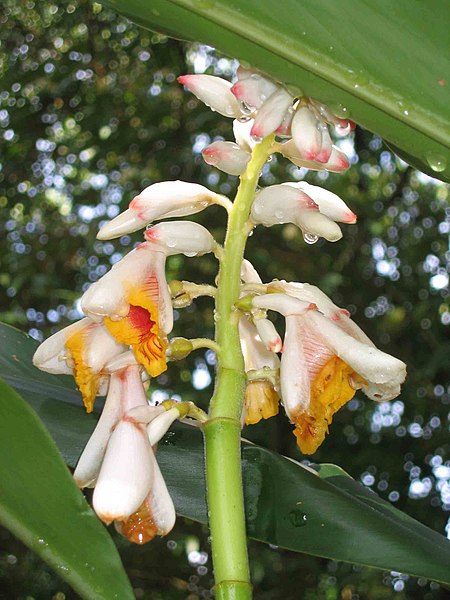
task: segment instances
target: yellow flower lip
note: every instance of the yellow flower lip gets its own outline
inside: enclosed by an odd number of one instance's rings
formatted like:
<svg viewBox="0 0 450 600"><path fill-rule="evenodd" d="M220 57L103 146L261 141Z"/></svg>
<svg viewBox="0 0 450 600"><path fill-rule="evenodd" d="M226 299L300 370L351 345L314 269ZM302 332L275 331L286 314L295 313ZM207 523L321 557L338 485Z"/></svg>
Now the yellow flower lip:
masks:
<svg viewBox="0 0 450 600"><path fill-rule="evenodd" d="M105 326L114 338L121 343L131 346L137 360L144 367L151 377L156 377L166 370L166 354L167 342L161 333L158 323L158 311L156 306L147 290L135 288L128 292L127 297L130 307L127 315L119 320L115 321L108 317L104 319Z"/></svg>

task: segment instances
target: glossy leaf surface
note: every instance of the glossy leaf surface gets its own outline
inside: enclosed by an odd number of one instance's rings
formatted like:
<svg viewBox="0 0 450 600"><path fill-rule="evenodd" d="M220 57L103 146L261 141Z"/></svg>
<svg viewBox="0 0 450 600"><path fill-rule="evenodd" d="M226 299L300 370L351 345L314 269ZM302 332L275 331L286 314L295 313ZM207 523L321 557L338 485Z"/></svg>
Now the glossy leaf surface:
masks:
<svg viewBox="0 0 450 600"><path fill-rule="evenodd" d="M291 550L402 572L450 583L450 543L442 536L397 510L348 476L339 466L326 464L317 466L318 475L296 462L254 445L243 443L243 460L248 533L253 538ZM17 330L3 325L0 329L2 344L0 375L13 383L28 402L34 406L58 443L60 449L69 465L74 466L94 424L94 419L84 413L80 398L78 407L72 405L77 393L61 378L40 373L28 365L37 344ZM207 522L204 473L202 436L199 430L180 424L164 438L158 449L158 460L179 514L201 522ZM27 382L40 382L46 391L36 398ZM22 364L25 373L21 378Z"/></svg>
<svg viewBox="0 0 450 600"><path fill-rule="evenodd" d="M0 450L0 522L45 560L84 598L103 600L135 598L112 540L75 485L53 441L38 418L25 401L0 379L0 417L1 427Z"/></svg>
<svg viewBox="0 0 450 600"><path fill-rule="evenodd" d="M444 180L450 179L450 121L448 69L449 40L446 15L449 5L444 1L399 0L394 3L384 0L375 3L369 0L331 2L327 0L286 0L282 2L246 0L105 0L107 4L141 25L179 38L208 44L265 72L274 78L287 84L293 94L311 96L330 105L340 117L346 116L379 135L402 152L403 156L410 155L421 170Z"/></svg>

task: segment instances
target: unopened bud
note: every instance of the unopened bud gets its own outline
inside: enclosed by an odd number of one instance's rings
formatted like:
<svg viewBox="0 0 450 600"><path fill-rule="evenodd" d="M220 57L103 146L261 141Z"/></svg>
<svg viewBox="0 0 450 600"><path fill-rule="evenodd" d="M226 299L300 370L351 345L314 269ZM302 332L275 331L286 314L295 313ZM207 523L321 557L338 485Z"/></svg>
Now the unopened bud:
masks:
<svg viewBox="0 0 450 600"><path fill-rule="evenodd" d="M177 337L172 339L169 345L168 350L168 355L171 359L175 360L179 360L183 359L189 355L193 350L193 345L191 341L185 338L181 337Z"/></svg>

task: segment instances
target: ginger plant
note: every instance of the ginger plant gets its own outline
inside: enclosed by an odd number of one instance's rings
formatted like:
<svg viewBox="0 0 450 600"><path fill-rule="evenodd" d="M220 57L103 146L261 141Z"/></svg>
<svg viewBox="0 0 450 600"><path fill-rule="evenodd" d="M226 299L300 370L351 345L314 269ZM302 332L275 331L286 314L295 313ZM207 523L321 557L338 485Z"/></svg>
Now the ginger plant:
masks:
<svg viewBox="0 0 450 600"><path fill-rule="evenodd" d="M155 458L155 446L176 419L197 420L204 431L208 509L217 599L246 599L251 598L240 455L241 427L278 414L280 400L292 424L302 454L313 454L323 441L334 414L360 389L374 401L389 401L398 395L407 370L403 362L377 349L349 316L313 284L274 280L265 284L244 255L248 237L254 226L292 223L300 229L306 244L313 244L321 237L333 243L343 237L338 222L353 224L356 216L339 197L327 190L302 182L289 182L258 189L261 170L271 155L278 152L298 166L340 173L349 167L348 159L332 140L330 127L338 137L350 133L354 123L336 117L328 107L308 97L294 98L284 87L254 71L239 67L235 84L209 75L186 75L178 79L202 101L220 114L234 119L235 142L216 141L202 151L206 162L241 179L233 201L200 185L181 181L155 182L132 200L126 211L102 227L97 237L110 240L146 227L143 241L84 293L80 303L86 317L43 342L34 356L35 366L52 373L73 373L89 413L98 394L107 394L106 403L95 430L79 460L74 476L79 487L94 487L93 506L99 517L133 542L141 544L170 531L175 523L175 509ZM145 392L150 380L166 370L168 361L177 360L200 348L212 348L218 357L215 387L207 414L190 402L167 401L158 406L150 406ZM170 337L173 327L173 307L186 307L199 296L211 296L215 312L215 339ZM165 273L166 256L178 254L194 257L213 252L218 261L217 287L193 282L166 282ZM167 221L152 225L153 221L190 216L214 204L222 206L228 215L224 246L219 245L206 228L192 221ZM286 328L283 341L266 312L275 310L284 316Z"/></svg>

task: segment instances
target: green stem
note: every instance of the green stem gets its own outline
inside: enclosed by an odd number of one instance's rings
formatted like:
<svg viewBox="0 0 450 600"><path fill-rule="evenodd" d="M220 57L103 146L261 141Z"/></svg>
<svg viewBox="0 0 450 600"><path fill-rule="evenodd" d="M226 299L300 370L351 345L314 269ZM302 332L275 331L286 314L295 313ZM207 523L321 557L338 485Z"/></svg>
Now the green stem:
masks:
<svg viewBox="0 0 450 600"><path fill-rule="evenodd" d="M272 135L255 147L246 171L242 174L237 195L229 215L228 228L221 260L216 298L216 340L220 347L215 392L211 402L209 420L204 426L206 457L207 490L213 561L216 585L216 599L221 600L249 600L252 596L248 562L240 451L241 413L245 387L245 373L239 338L237 314L233 305L239 299L241 285L240 272L248 233L247 222L261 170L269 154L273 141Z"/></svg>

